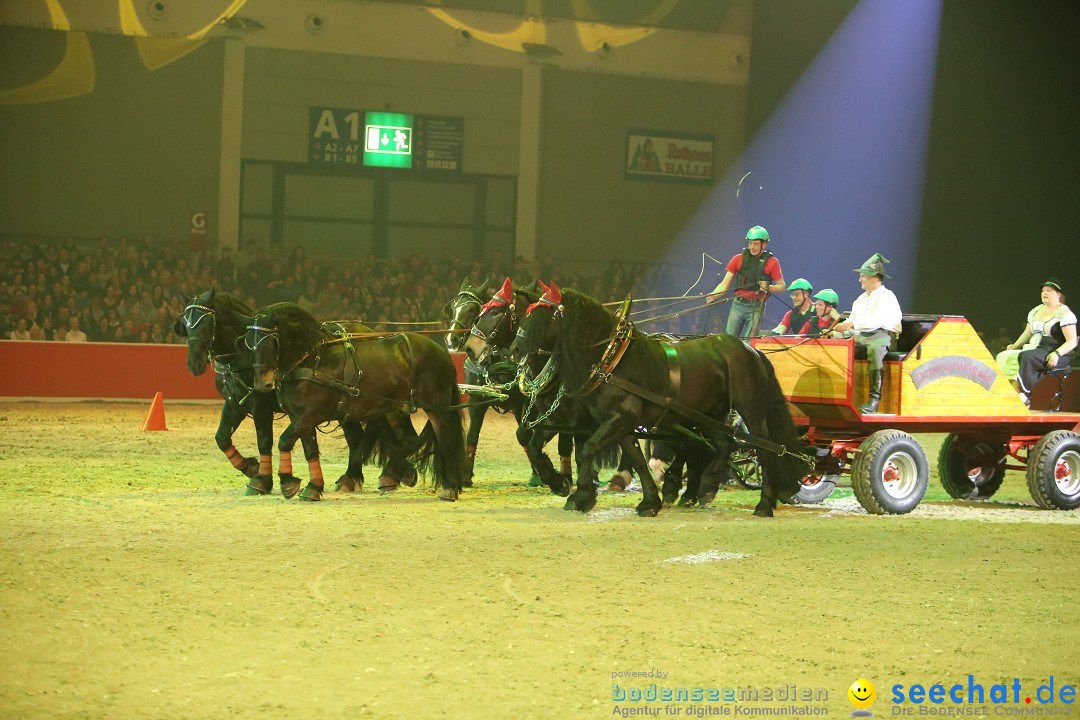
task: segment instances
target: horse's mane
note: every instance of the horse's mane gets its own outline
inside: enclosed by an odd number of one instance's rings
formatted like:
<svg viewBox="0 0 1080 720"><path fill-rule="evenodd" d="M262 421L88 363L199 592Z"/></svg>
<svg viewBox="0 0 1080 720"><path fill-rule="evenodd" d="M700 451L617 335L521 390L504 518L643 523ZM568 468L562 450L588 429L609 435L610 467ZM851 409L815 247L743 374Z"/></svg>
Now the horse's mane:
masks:
<svg viewBox="0 0 1080 720"><path fill-rule="evenodd" d="M613 334L616 322L614 316L597 300L574 290L562 290L563 327L557 335L555 349L560 358L560 366L566 387L573 392L580 389L588 379L592 368L603 351L602 342Z"/></svg>
<svg viewBox="0 0 1080 720"><path fill-rule="evenodd" d="M215 294L215 310L219 312L236 312L251 317L254 313L253 309L237 297L227 292L221 292Z"/></svg>
<svg viewBox="0 0 1080 720"><path fill-rule="evenodd" d="M295 303L276 303L259 309L259 317L268 316L268 323L277 328L279 345L279 366L286 367L293 365L306 353L313 350L326 337L320 326L312 315Z"/></svg>
<svg viewBox="0 0 1080 720"><path fill-rule="evenodd" d="M555 351L560 357L560 367L564 375L564 382L568 390L575 393L589 381L593 365L599 361L607 345L606 341L614 335L617 321L614 314L597 300L574 290L562 290L565 326L558 334ZM618 366L620 375L629 375L637 382L655 388L665 388L667 380L667 366L663 349L658 341L635 329L632 342Z"/></svg>
<svg viewBox="0 0 1080 720"><path fill-rule="evenodd" d="M227 292L215 293L214 306L219 330L215 339L215 351L219 354L230 354L235 352L235 340L245 334L246 328L243 322L234 315L235 312L247 317L254 316L254 310L239 298Z"/></svg>

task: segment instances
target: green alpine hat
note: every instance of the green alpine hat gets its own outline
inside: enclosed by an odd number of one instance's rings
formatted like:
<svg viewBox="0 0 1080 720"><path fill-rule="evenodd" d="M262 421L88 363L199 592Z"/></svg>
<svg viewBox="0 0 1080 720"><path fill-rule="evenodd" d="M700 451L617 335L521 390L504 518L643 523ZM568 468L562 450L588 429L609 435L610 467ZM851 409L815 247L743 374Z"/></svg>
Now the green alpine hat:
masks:
<svg viewBox="0 0 1080 720"><path fill-rule="evenodd" d="M891 277L885 273L884 264L891 262L879 253L875 253L863 263L861 267L852 271L865 275L872 276L877 275L883 278Z"/></svg>
<svg viewBox="0 0 1080 720"><path fill-rule="evenodd" d="M1055 289L1059 292L1064 292L1060 284L1056 278L1049 278L1041 283L1040 287L1051 287Z"/></svg>

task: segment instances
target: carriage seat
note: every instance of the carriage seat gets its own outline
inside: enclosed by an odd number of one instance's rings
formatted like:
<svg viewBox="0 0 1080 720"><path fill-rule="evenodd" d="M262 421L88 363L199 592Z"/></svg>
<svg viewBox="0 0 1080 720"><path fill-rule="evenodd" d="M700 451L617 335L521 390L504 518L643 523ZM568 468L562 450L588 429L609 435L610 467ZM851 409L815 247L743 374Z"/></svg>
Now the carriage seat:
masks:
<svg viewBox="0 0 1080 720"><path fill-rule="evenodd" d="M886 353L885 361L903 361L918 344L940 318L945 316L939 315L911 314L902 317L900 334L896 342L896 349Z"/></svg>

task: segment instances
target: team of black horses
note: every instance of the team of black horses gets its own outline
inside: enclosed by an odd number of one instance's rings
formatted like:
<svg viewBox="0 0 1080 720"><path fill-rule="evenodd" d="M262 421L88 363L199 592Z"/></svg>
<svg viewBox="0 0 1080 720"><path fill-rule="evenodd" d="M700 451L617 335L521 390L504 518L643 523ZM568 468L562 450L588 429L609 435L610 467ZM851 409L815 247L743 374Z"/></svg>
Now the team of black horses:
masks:
<svg viewBox="0 0 1080 720"><path fill-rule="evenodd" d="M634 470L642 485L641 516L655 516L666 503L708 505L729 473L731 449L748 444L756 446L763 477L755 515L771 516L778 501L788 501L798 492L804 471L799 438L767 357L733 336L717 335L677 340L643 334L629 321L630 299L614 312L584 294L540 282L516 289L508 278L496 292L465 282L444 309L449 323L442 345L420 332L376 332L360 322L320 322L296 304L282 303L252 309L231 295L210 290L192 299L173 327L188 340L188 370L197 376L212 365L223 404L216 442L235 468L248 476L247 494L270 494L274 414L284 413L290 422L278 439L280 490L283 496L319 501L325 491L316 432L322 424L337 423L349 445L348 467L337 483L338 491L355 491L363 486L363 464L374 461L381 465L380 492L415 485L420 475L431 475L439 499L453 501L471 484L478 438L488 407L512 413L536 483L567 499L565 509L588 512L597 502L597 468L621 460L621 467ZM638 441L643 437L668 445L673 467L686 467L688 484L680 499L679 477L666 474L661 495ZM260 458L243 457L233 445L232 435L247 415L254 420ZM307 486L293 473L291 452L299 439L309 468ZM450 351L466 350L466 385L460 388ZM547 457L543 446L558 433L560 468ZM410 416L421 410L427 418L421 432L415 432ZM732 414L742 417L744 431L732 430ZM469 424L466 438L462 408L468 408ZM462 389L470 390L466 405L459 402Z"/></svg>

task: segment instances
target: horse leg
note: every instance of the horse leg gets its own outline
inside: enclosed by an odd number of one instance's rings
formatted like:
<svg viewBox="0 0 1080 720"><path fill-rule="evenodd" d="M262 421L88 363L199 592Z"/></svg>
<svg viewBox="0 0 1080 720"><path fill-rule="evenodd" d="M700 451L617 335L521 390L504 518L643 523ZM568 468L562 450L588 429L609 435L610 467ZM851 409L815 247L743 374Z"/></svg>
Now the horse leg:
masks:
<svg viewBox="0 0 1080 720"><path fill-rule="evenodd" d="M726 474L732 448L732 441L726 438L717 438L718 444L718 449L712 460L706 464L706 468L701 475L699 481L699 490L697 496L697 503L699 507L706 507L712 503L722 480Z"/></svg>
<svg viewBox="0 0 1080 720"><path fill-rule="evenodd" d="M436 438L434 454L434 479L439 499L447 501L456 501L462 488L462 480L466 472L465 437L461 414L455 408L445 410L424 410Z"/></svg>
<svg viewBox="0 0 1080 720"><path fill-rule="evenodd" d="M691 507L698 503L698 499L701 489L702 478L710 462L712 454L708 448L695 446L687 448L685 461L686 473L686 488L680 501L680 506Z"/></svg>
<svg viewBox="0 0 1080 720"><path fill-rule="evenodd" d="M543 448L551 434L542 437L544 434L534 428L526 428L522 423L520 408L516 408L514 412L518 425L515 435L517 441L524 451L530 463L531 475L526 487L538 487L542 485L549 485L554 473L554 468L549 458L543 452Z"/></svg>
<svg viewBox="0 0 1080 720"><path fill-rule="evenodd" d="M760 517L772 517L778 498L775 488L776 479L780 477L780 473L777 456L770 452L763 452L758 455L762 468L762 486L760 498L754 510L754 515ZM769 437L766 419L753 413L749 416L740 412L750 434L765 438Z"/></svg>
<svg viewBox="0 0 1080 720"><path fill-rule="evenodd" d="M337 481L336 490L340 492L354 492L362 489L364 481L363 470L363 459L367 457L376 440L378 429L373 422L365 426L355 420L340 424L349 449L349 459L346 471Z"/></svg>
<svg viewBox="0 0 1080 720"><path fill-rule="evenodd" d="M462 482L462 487L471 487L473 483L475 456L479 437L488 408L488 403L475 402L470 399L468 406L469 424L466 442L466 457L467 469L466 476Z"/></svg>
<svg viewBox="0 0 1080 720"><path fill-rule="evenodd" d="M371 424L380 430L379 442L381 449L380 456L383 460L383 467L379 480L379 492L385 494L395 491L401 483L411 487L415 486L418 477L416 469L408 458L416 452L422 443L415 431L410 417L402 412L395 411Z"/></svg>
<svg viewBox="0 0 1080 720"><path fill-rule="evenodd" d="M299 499L303 501L321 501L324 488L324 484L317 440L314 430L302 434L301 439L309 469L309 482L299 494Z"/></svg>
<svg viewBox="0 0 1080 720"><path fill-rule="evenodd" d="M565 477L567 482L567 486L569 486L573 471L572 460L572 454L574 446L574 437L573 433L567 432L562 432L558 434L558 452L560 459L560 469L559 474Z"/></svg>
<svg viewBox="0 0 1080 720"><path fill-rule="evenodd" d="M248 485L246 494L268 494L272 489L273 480L272 475L273 430L275 398L260 396L251 399L251 412L256 432L257 443L260 455L257 468L257 473Z"/></svg>
<svg viewBox="0 0 1080 720"><path fill-rule="evenodd" d="M583 445L579 446L577 458L578 474L576 487L564 505L564 510L575 510L581 512L588 512L595 506L597 498L597 488L596 473L594 467L596 454L616 437L626 423L621 415L612 415L602 422Z"/></svg>
<svg viewBox="0 0 1080 720"><path fill-rule="evenodd" d="M278 441L279 455L279 468L278 473L281 492L286 499L293 498L300 490L301 480L292 474L292 451L297 439L294 421L282 433Z"/></svg>
<svg viewBox="0 0 1080 720"><path fill-rule="evenodd" d="M624 462L637 473L641 482L643 494L643 499L636 507L637 514L642 517L655 517L659 512L662 506L660 495L645 458L640 448L637 438L632 435L627 435L621 440Z"/></svg>
<svg viewBox="0 0 1080 720"><path fill-rule="evenodd" d="M608 482L609 490L621 492L631 485L633 478L633 465L625 450L621 451L617 470L611 477ZM620 448L622 447L620 442Z"/></svg>
<svg viewBox="0 0 1080 720"><path fill-rule="evenodd" d="M564 497L569 496L571 483L567 476L557 473L549 457L543 451L544 446L552 438L552 433L535 430L531 432L526 448L526 451L535 474L541 484L548 486L552 493ZM529 485L533 486L531 480Z"/></svg>
<svg viewBox="0 0 1080 720"><path fill-rule="evenodd" d="M234 468L250 478L254 477L258 469L258 460L243 456L235 447L232 442L233 435L246 415L243 410L233 405L230 401L226 400L222 407L218 428L215 434L215 442Z"/></svg>
<svg viewBox="0 0 1080 720"><path fill-rule="evenodd" d="M679 505L686 505L685 496L680 502L679 494L682 487L682 479L684 463L684 447L679 445L669 465L662 473L662 497L665 505L670 505L679 501Z"/></svg>

